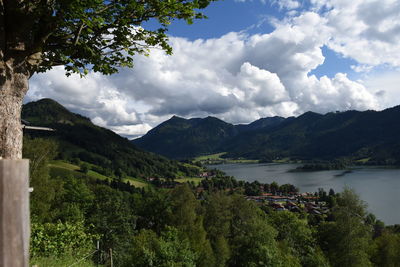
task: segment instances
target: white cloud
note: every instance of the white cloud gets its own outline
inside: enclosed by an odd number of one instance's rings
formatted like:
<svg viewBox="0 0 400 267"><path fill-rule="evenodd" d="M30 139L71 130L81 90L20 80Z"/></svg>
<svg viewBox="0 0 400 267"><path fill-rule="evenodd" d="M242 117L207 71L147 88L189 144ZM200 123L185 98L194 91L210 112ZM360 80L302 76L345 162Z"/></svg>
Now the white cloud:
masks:
<svg viewBox="0 0 400 267"><path fill-rule="evenodd" d="M93 73L84 78L80 78L77 74L67 78L64 74L65 72L62 67L57 67L45 74L36 75L31 79L30 88L27 98L28 101L40 99L46 97L54 99L62 104L72 111L90 117L98 125L110 128L122 125L134 125L140 123L139 113L131 106L126 96L117 89L111 82L107 76L103 76L99 74Z"/></svg>
<svg viewBox="0 0 400 267"><path fill-rule="evenodd" d="M298 2L300 1L292 0L272 0L272 3L278 5L280 9L286 9L290 10L299 8L302 5Z"/></svg>
<svg viewBox="0 0 400 267"><path fill-rule="evenodd" d="M363 73L367 73L370 72L373 68L374 67L370 65L360 64L358 65L352 65L350 66L352 70L354 70L356 72L361 73L359 72Z"/></svg>
<svg viewBox="0 0 400 267"><path fill-rule="evenodd" d="M331 38L328 43L328 47L348 57L355 59L358 63L376 66L382 64L388 64L394 66L400 66L400 57L398 52L400 48L400 2L396 0L356 0L352 1L332 0L312 0L311 2L315 10L319 11L326 20L326 25L330 30Z"/></svg>
<svg viewBox="0 0 400 267"><path fill-rule="evenodd" d="M382 106L388 107L392 107L398 105L399 105L400 93L400 76L399 71L391 71L384 73L371 73L361 81L364 85L374 91L380 103L382 103Z"/></svg>
<svg viewBox="0 0 400 267"><path fill-rule="evenodd" d="M312 11L304 11L298 15L274 21L275 30L271 33L250 35L232 32L218 38L192 41L183 38L173 37L170 41L175 53L169 57L159 50L153 50L149 57L137 56L135 69L122 69L120 73L109 77L91 73L87 78L82 80L77 77L63 78L63 71L57 68L45 74L39 75L33 78L29 98L51 97L75 111L91 117L95 123L107 127L127 136L134 136L142 134L155 125L175 114L187 117L193 117L213 115L233 123L245 123L262 117L278 115L283 116L294 116L310 110L323 113L336 110L357 109L378 109L389 103L387 97L396 95L392 91L385 93L386 88L376 89L376 84L372 81L352 81L344 73L337 73L333 78L323 77L319 78L309 73L325 62L325 58L321 49L324 45L356 60L358 64L351 67L356 71L365 72L380 64L390 64L397 67L400 63L397 31L399 23L396 13L385 7L376 7L377 1L346 1L332 0L320 1L312 0ZM368 13L373 8L377 10L378 16ZM285 1L289 10L291 1ZM395 10L399 4L392 1ZM390 0L383 0L388 5Z"/></svg>
<svg viewBox="0 0 400 267"><path fill-rule="evenodd" d="M278 9L285 9L290 10L299 8L302 5L298 2L300 1L292 0L258 0L262 3L265 4L269 1L272 5L276 5L280 8ZM249 2L254 0L233 0L236 2Z"/></svg>

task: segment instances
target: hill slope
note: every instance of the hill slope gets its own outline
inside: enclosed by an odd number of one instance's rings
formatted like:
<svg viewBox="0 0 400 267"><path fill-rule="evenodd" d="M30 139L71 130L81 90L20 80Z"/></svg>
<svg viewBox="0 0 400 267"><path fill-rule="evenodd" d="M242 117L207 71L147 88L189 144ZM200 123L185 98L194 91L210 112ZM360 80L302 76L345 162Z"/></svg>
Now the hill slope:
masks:
<svg viewBox="0 0 400 267"><path fill-rule="evenodd" d="M165 139L163 128L169 127L170 121L165 122L141 138L134 141L138 146L144 149L172 157L182 157L186 156L176 147L192 147L190 156L196 156L206 153L227 152L226 157L242 157L256 159L265 159L270 160L282 157L310 160L318 159L327 160L344 157L355 160L363 158L369 158L371 163L382 164L399 164L400 158L400 105L380 112L372 111L351 111L322 114L307 112L296 118L265 118L246 125L232 125L219 121L218 125L208 125L202 128L196 128L190 121L198 122L207 119L195 119L187 120L180 118L182 122L186 123L184 128L177 125L169 132L169 136ZM157 151L153 150L148 144L152 142L157 142ZM228 134L217 134L223 129L229 129ZM186 138L190 132L193 138Z"/></svg>
<svg viewBox="0 0 400 267"><path fill-rule="evenodd" d="M89 119L77 114L72 113L55 101L50 99L43 99L36 102L32 102L23 106L22 118L28 121L35 126L44 126L54 128L56 132L48 132L25 130L25 135L36 137L52 138L59 144L59 159L72 160L77 159L94 164L102 168L105 174L120 177L124 174L135 177L147 177L151 176L170 177L175 177L179 175L191 176L196 170L189 167L178 162L170 160L158 155L144 151L135 147L128 139L124 138L109 130L92 124Z"/></svg>
<svg viewBox="0 0 400 267"><path fill-rule="evenodd" d="M173 158L187 158L202 154L207 154L214 153L219 146L226 140L234 136L238 133L238 129L233 125L213 117L209 117L202 119L190 119L188 120L175 116L151 130L144 136L133 141L133 143L142 148L159 154Z"/></svg>

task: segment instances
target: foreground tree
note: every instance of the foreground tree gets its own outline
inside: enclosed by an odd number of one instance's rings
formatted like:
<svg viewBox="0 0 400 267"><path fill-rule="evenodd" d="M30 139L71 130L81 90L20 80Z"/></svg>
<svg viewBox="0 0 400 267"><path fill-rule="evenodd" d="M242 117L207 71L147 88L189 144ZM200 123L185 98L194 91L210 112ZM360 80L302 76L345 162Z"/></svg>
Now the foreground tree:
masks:
<svg viewBox="0 0 400 267"><path fill-rule="evenodd" d="M22 129L20 121L21 108L23 99L28 90L28 80L34 73L47 71L54 66L61 65L65 66L67 74L75 73L86 74L91 70L105 74L111 74L117 72L119 67L132 67L134 54L147 54L150 47L158 47L170 54L172 48L168 45L166 32L168 25L175 19L182 19L190 23L195 19L205 17L196 10L206 8L213 0L171 0L167 1L155 0L17 0L11 1L0 0L0 157L15 159L22 158ZM148 30L141 27L142 23L153 19L157 21L159 26L157 30Z"/></svg>
<svg viewBox="0 0 400 267"><path fill-rule="evenodd" d="M319 227L318 235L321 247L325 252L333 267L339 267L343 266L354 267L365 267L372 266L368 254L371 248L372 238L372 234L371 227L365 223L365 218L367 214L366 209L366 205L353 190L346 188L337 199L337 204L333 209L333 213L334 221L322 223Z"/></svg>

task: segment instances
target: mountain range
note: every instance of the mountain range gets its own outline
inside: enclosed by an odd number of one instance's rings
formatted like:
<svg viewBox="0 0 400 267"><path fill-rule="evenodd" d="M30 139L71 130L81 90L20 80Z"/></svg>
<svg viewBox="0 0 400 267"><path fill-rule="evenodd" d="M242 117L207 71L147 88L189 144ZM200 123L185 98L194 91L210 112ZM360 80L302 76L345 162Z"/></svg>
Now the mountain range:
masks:
<svg viewBox="0 0 400 267"><path fill-rule="evenodd" d="M263 118L246 125L234 125L213 117L186 119L175 116L152 129L144 136L132 141L140 148L172 158L178 159L194 157L201 155L222 152L227 152L226 157L256 159L268 161L281 158L287 158L303 160L330 160L342 158L374 164L400 164L400 105L381 111L357 111L333 112L322 114L307 112L297 117L284 118L280 117Z"/></svg>

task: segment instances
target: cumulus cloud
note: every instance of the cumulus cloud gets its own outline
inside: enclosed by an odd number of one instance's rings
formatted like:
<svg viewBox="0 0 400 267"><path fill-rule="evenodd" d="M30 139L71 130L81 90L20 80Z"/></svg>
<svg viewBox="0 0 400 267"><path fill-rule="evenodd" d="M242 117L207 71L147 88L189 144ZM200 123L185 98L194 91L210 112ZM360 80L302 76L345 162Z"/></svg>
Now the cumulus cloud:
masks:
<svg viewBox="0 0 400 267"><path fill-rule="evenodd" d="M381 101L386 94L380 89L370 89L372 83L351 80L345 73L338 73L332 78L324 76L319 78L309 73L324 63L325 58L321 49L324 45L355 60L360 64L352 67L355 71L365 72L380 64L390 64L394 66L400 64L399 57L394 53L398 51L398 12L393 12L382 3L380 7L374 6L378 1L359 1L311 0L312 7L310 11L303 11L297 15L274 21L275 30L270 33L249 35L244 32L232 32L215 39L199 39L193 41L177 37L171 37L170 42L175 52L171 57L156 49L152 50L149 57L137 56L135 69L121 69L119 74L107 77L92 73L82 80L78 77L64 78L62 70L57 68L45 74L38 75L33 78L29 98L51 97L75 111L88 116L97 124L111 129L121 134L131 137L143 134L152 127L173 115L189 117L200 117L212 115L233 123L247 123L262 117L278 115L287 117L300 114L310 110L323 113L335 110L356 109L360 110L381 108ZM296 1L278 1L288 9L297 8ZM375 17L366 11L374 8L378 10L379 16ZM383 0L387 5L390 1L396 10L399 5L395 1Z"/></svg>
<svg viewBox="0 0 400 267"><path fill-rule="evenodd" d="M278 5L280 9L286 9L290 10L299 8L301 5L298 1L294 0L276 0L272 1L273 4L277 4Z"/></svg>
<svg viewBox="0 0 400 267"><path fill-rule="evenodd" d="M286 9L290 10L299 8L302 5L298 2L300 1L292 0L258 0L262 3L265 4L269 2L270 3L273 5L277 5L280 9ZM252 1L254 0L235 0L235 2L247 2Z"/></svg>
<svg viewBox="0 0 400 267"><path fill-rule="evenodd" d="M45 74L40 74L36 75L31 79L30 88L26 101L38 100L45 97L55 99L72 111L81 114L90 118L98 125L110 128L125 125L134 125L141 123L140 114L136 111L134 107L130 106L129 99L112 84L108 77L93 73L84 78L77 75L73 75L67 78L62 67L57 67ZM118 131L129 137L131 132L127 131Z"/></svg>
<svg viewBox="0 0 400 267"><path fill-rule="evenodd" d="M372 89L382 105L386 107L391 107L399 104L400 94L400 76L398 71L393 70L388 72L382 73L372 73L365 77L361 82L367 87Z"/></svg>
<svg viewBox="0 0 400 267"><path fill-rule="evenodd" d="M400 66L400 57L397 55L400 48L400 2L396 0L372 0L368 1L360 0L349 1L333 0L310 0L316 12L320 12L322 17L326 18L326 25L330 30L331 39L328 43L328 47L346 56L354 59L361 64L365 64L374 66L382 64L388 64L394 66Z"/></svg>

